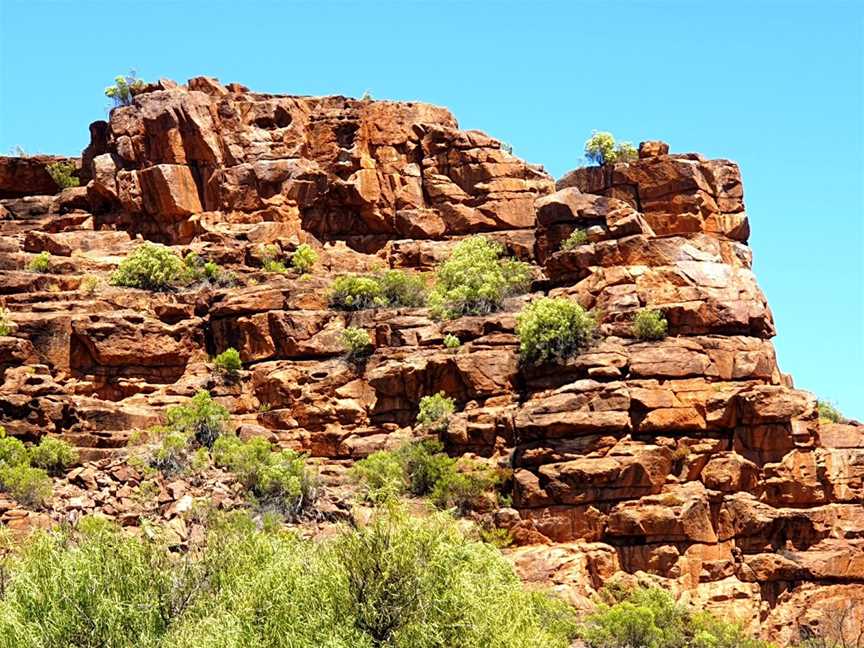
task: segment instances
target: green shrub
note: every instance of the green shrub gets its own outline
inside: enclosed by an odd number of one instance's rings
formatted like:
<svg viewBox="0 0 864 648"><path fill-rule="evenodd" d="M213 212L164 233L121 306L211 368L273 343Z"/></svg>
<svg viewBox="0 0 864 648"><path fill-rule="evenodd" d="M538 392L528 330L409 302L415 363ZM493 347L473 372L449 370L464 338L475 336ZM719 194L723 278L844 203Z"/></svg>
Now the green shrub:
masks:
<svg viewBox="0 0 864 648"><path fill-rule="evenodd" d="M366 330L355 327L347 327L342 332L342 342L349 359L357 359L365 357L371 354L373 350L372 340L369 334Z"/></svg>
<svg viewBox="0 0 864 648"><path fill-rule="evenodd" d="M233 285L235 278L232 273L223 272L222 268L216 263L212 261L206 261L197 254L190 252L183 259L183 267L178 277L174 283L187 285L206 280L208 283L221 286Z"/></svg>
<svg viewBox="0 0 864 648"><path fill-rule="evenodd" d="M566 251L574 249L579 246L584 245L588 240L587 230L585 229L579 228L574 230L562 244L561 249Z"/></svg>
<svg viewBox="0 0 864 648"><path fill-rule="evenodd" d="M237 478L257 499L260 504L277 509L288 516L296 517L313 506L316 496L316 478L306 465L306 456L287 449L273 451L271 445L266 439L255 437L245 442L232 435L218 438L213 448L213 459L216 464L234 473Z"/></svg>
<svg viewBox="0 0 864 648"><path fill-rule="evenodd" d="M847 419L843 415L838 408L831 403L826 401L819 401L818 406L819 419L823 422L830 423L846 423Z"/></svg>
<svg viewBox="0 0 864 648"><path fill-rule="evenodd" d="M455 471L456 461L443 452L443 446L438 439L426 439L403 445L397 452L398 460L403 469L407 491L413 495L418 496L430 495L435 489L437 484L448 479Z"/></svg>
<svg viewBox="0 0 864 648"><path fill-rule="evenodd" d="M580 637L589 648L619 648L627 646L642 646L646 648L679 648L683 646L697 648L768 648L768 643L750 638L736 625L723 622L705 613L694 613L676 602L670 593L660 588L639 588L629 590L607 590L602 592L608 600L599 604L594 612L587 616L578 632Z"/></svg>
<svg viewBox="0 0 864 648"><path fill-rule="evenodd" d="M0 467L4 466L10 466L29 465L30 455L25 445L17 438L6 436L5 429L0 425Z"/></svg>
<svg viewBox="0 0 864 648"><path fill-rule="evenodd" d="M460 514L464 514L474 506L487 493L491 492L498 484L500 480L498 474L493 470L470 461L454 462L452 469L446 471L436 482L429 497L437 507L443 509L456 508Z"/></svg>
<svg viewBox="0 0 864 648"><path fill-rule="evenodd" d="M461 346L461 342L458 337L452 334L446 334L443 339L443 343L445 347L452 350L457 348Z"/></svg>
<svg viewBox="0 0 864 648"><path fill-rule="evenodd" d="M536 300L525 307L517 318L516 332L520 342L520 357L525 362L534 362L538 363L563 360L579 352L588 345L595 329L594 318L578 304L566 298L549 298L545 297Z"/></svg>
<svg viewBox="0 0 864 648"><path fill-rule="evenodd" d="M43 273L47 273L51 272L51 256L47 251L43 251L30 260L28 265L28 269L30 272Z"/></svg>
<svg viewBox="0 0 864 648"><path fill-rule="evenodd" d="M236 379L242 367L242 361L239 353L234 347L230 347L226 350L218 355L214 358L214 366L217 372L227 379L232 380Z"/></svg>
<svg viewBox="0 0 864 648"><path fill-rule="evenodd" d="M381 293L388 306L395 307L418 307L424 305L426 300L426 288L424 279L421 275L393 269L382 273L374 277L381 287Z"/></svg>
<svg viewBox="0 0 864 648"><path fill-rule="evenodd" d="M137 79L135 71L130 71L130 75L122 75L115 77L114 84L105 88L104 92L106 96L114 100L115 106L127 106L132 104L134 99L133 91L141 90L145 85L143 80Z"/></svg>
<svg viewBox="0 0 864 648"><path fill-rule="evenodd" d="M588 160L598 165L602 165L620 162L630 162L638 158L638 153L635 147L629 142L623 142L616 144L615 139L611 133L594 131L591 137L585 144L585 155Z"/></svg>
<svg viewBox="0 0 864 648"><path fill-rule="evenodd" d="M436 284L429 296L428 304L432 315L437 318L453 318L469 314L486 314L500 309L504 298L526 292L531 282L531 270L528 264L510 259L501 260L502 246L482 236L473 236L463 240L456 246L448 259L438 267Z"/></svg>
<svg viewBox="0 0 864 648"><path fill-rule="evenodd" d="M342 310L360 310L370 308L387 306L387 302L384 297L382 288L379 281L372 277L352 275L336 277L330 289L329 299L331 307Z"/></svg>
<svg viewBox="0 0 864 648"><path fill-rule="evenodd" d="M82 280L79 285L79 289L83 294L91 295L98 290L100 281L98 277L94 275L86 275Z"/></svg>
<svg viewBox="0 0 864 648"><path fill-rule="evenodd" d="M47 471L50 475L60 476L65 470L78 461L78 451L68 443L60 438L49 436L43 436L38 445L30 448L29 454L31 464Z"/></svg>
<svg viewBox="0 0 864 648"><path fill-rule="evenodd" d="M330 306L342 310L358 310L381 307L414 307L424 305L426 293L425 283L421 275L396 270L390 270L374 275L348 275L337 277L330 289Z"/></svg>
<svg viewBox="0 0 864 648"><path fill-rule="evenodd" d="M191 437L186 433L165 428L157 431L161 434L158 445L152 451L149 464L167 476L172 476L184 471L190 462L191 444Z"/></svg>
<svg viewBox="0 0 864 648"><path fill-rule="evenodd" d="M455 402L442 391L435 395L422 397L419 404L419 412L417 418L417 423L420 427L433 432L439 433L447 429L451 417L455 410Z"/></svg>
<svg viewBox="0 0 864 648"><path fill-rule="evenodd" d="M4 464L0 466L0 491L6 491L22 505L37 508L43 507L52 494L52 480L45 471L38 468L34 468L25 463L14 465Z"/></svg>
<svg viewBox="0 0 864 648"><path fill-rule="evenodd" d="M58 161L46 166L46 170L57 185L62 189L79 186L80 183L79 178L74 175L76 168L75 163L68 161Z"/></svg>
<svg viewBox="0 0 864 648"><path fill-rule="evenodd" d="M318 255L310 245L303 243L298 246L291 257L291 266L301 274L308 273L318 260Z"/></svg>
<svg viewBox="0 0 864 648"><path fill-rule="evenodd" d="M406 492L406 478L404 466L399 455L390 451L378 451L354 463L350 472L353 479L363 486L363 499L375 504L380 504Z"/></svg>
<svg viewBox="0 0 864 648"><path fill-rule="evenodd" d="M201 390L184 405L177 405L168 408L166 417L168 426L171 431L184 435L188 438L193 438L202 446L211 448L216 440L224 431L225 424L230 417L227 409L215 402L207 391Z"/></svg>
<svg viewBox="0 0 864 648"><path fill-rule="evenodd" d="M10 335L13 330L13 324L7 308L0 306L0 336L6 336Z"/></svg>
<svg viewBox="0 0 864 648"><path fill-rule="evenodd" d="M636 315L633 322L633 332L634 336L641 340L659 340L665 338L668 330L668 323L663 315L660 311L646 308L639 311Z"/></svg>
<svg viewBox="0 0 864 648"><path fill-rule="evenodd" d="M146 242L140 246L128 257L121 262L116 270L111 276L110 281L111 285L131 287L155 291L167 290L183 278L186 268L183 261L171 250L161 245Z"/></svg>

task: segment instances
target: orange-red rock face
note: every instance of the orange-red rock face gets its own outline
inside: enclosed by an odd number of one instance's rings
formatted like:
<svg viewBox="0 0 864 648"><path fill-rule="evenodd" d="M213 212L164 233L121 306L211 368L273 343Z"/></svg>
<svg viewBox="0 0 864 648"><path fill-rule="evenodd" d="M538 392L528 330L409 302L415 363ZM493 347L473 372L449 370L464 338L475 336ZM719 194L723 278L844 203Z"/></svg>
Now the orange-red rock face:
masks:
<svg viewBox="0 0 864 648"><path fill-rule="evenodd" d="M420 397L443 390L457 400L461 411L443 437L451 454L473 453L512 468L512 508L493 513L521 545L509 553L523 578L553 586L579 606L616 572L657 579L689 600L737 618L784 642L794 639L792 626L812 624L813 610L864 595L864 425L820 425L813 396L794 389L776 365L773 316L752 272L741 180L734 162L671 154L663 143L645 142L635 163L575 170L555 184L542 168L523 163L483 133L460 131L449 111L424 104L263 95L200 77L181 88L163 81L91 128L92 141L82 158L86 186L51 196L23 182L0 205L0 295L15 322L10 335L0 338L0 424L28 441L47 433L64 433L92 462L59 483L51 511L31 515L0 494L0 520L17 528L96 509L134 525L140 512L130 494L140 478L121 461L129 432L157 423L163 408L206 387L227 406L241 435L263 434L323 459L334 485L350 461L409 436ZM327 308L327 287L337 274L381 267L431 271L463 236L482 232L504 244L508 252L536 266L533 293L509 300L502 312L436 323L423 308L342 313ZM563 365L526 367L518 363L515 315L528 300L543 293L568 296L599 313L601 340ZM237 273L238 285L156 294L108 286L103 280L135 245L135 235L173 244L180 254L192 251ZM261 272L262 243L289 253L302 241L318 249L321 258L310 277ZM190 492L232 502L230 486L214 475L206 487L163 483L160 512L177 521ZM630 333L632 316L645 306L664 310L670 335L662 341L639 341ZM343 360L340 333L349 324L371 332L376 352L361 366ZM232 346L246 364L239 384L225 385L212 375L207 358ZM27 262L42 249L53 254L50 274L26 272ZM586 244L562 252L561 243L576 227L588 230ZM448 332L464 343L455 353L442 345ZM83 278L101 278L93 290Z"/></svg>

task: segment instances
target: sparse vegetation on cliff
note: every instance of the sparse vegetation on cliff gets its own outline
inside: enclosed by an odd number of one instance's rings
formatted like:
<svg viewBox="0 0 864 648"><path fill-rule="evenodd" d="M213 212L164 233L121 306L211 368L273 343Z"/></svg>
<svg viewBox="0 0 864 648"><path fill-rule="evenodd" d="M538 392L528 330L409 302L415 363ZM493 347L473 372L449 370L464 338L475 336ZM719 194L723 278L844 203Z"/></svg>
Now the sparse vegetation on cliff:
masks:
<svg viewBox="0 0 864 648"><path fill-rule="evenodd" d="M145 86L145 82L137 77L136 73L133 69L128 75L120 75L115 77L114 84L105 88L104 94L113 100L116 106L127 106L132 104L134 99L134 92L141 89Z"/></svg>
<svg viewBox="0 0 864 648"><path fill-rule="evenodd" d="M120 263L117 269L111 276L110 281L111 285L138 288L146 290L157 291L167 290L179 280L184 270L184 264L180 257L167 247L151 243L146 241Z"/></svg>
<svg viewBox="0 0 864 648"><path fill-rule="evenodd" d="M586 243L588 239L586 230L582 228L576 228L561 245L561 249L567 251L571 250Z"/></svg>
<svg viewBox="0 0 864 648"><path fill-rule="evenodd" d="M371 338L369 334L366 330L356 327L348 327L342 331L342 338L343 346L350 361L363 358L369 355L373 352L373 346Z"/></svg>
<svg viewBox="0 0 864 648"><path fill-rule="evenodd" d="M212 447L217 438L223 434L225 425L229 418L229 414L226 408L214 401L208 391L200 390L185 404L169 407L166 414L167 425L170 430L184 435L188 438L193 439L200 445L208 448Z"/></svg>
<svg viewBox="0 0 864 648"><path fill-rule="evenodd" d="M61 190L62 189L79 186L80 182L78 178L74 174L76 167L73 162L57 161L46 166L46 170Z"/></svg>
<svg viewBox="0 0 864 648"><path fill-rule="evenodd" d="M602 165L620 162L631 162L639 157L636 148L629 142L616 143L614 136L608 132L600 132L594 131L591 137L586 141L584 151L587 159L597 165Z"/></svg>
<svg viewBox="0 0 864 648"><path fill-rule="evenodd" d="M397 307L415 307L424 304L426 291L424 279L420 275L399 270L390 270L372 275L345 275L336 278L331 286L329 299L331 307L342 310L354 311L372 308Z"/></svg>
<svg viewBox="0 0 864 648"><path fill-rule="evenodd" d="M645 308L638 311L634 318L632 328L634 336L641 340L659 340L666 337L668 329L668 323L662 312L658 310Z"/></svg>
<svg viewBox="0 0 864 648"><path fill-rule="evenodd" d="M502 246L483 236L473 236L465 239L455 246L449 258L438 267L436 284L430 294L428 304L432 315L438 318L449 319L465 315L486 314L500 309L505 298L526 292L531 285L531 270L529 264L512 259L501 259L504 251Z"/></svg>
<svg viewBox="0 0 864 648"><path fill-rule="evenodd" d="M29 262L27 267L30 272L41 273L50 273L52 268L51 263L51 255L46 250L38 254Z"/></svg>
<svg viewBox="0 0 864 648"><path fill-rule="evenodd" d="M565 297L552 298L544 297L529 303L518 316L516 329L520 345L520 356L523 362L539 363L564 360L585 348L592 338L596 325L594 318L577 303Z"/></svg>
<svg viewBox="0 0 864 648"><path fill-rule="evenodd" d="M455 410L455 402L443 392L438 393L430 396L423 396L420 401L417 419L417 423L420 428L436 433L442 432L446 429Z"/></svg>
<svg viewBox="0 0 864 648"><path fill-rule="evenodd" d="M0 306L0 336L6 336L10 335L14 327L8 309L4 307Z"/></svg>
<svg viewBox="0 0 864 648"><path fill-rule="evenodd" d="M843 415L839 409L832 403L828 401L819 401L818 406L819 419L823 422L828 423L846 423L847 419Z"/></svg>
<svg viewBox="0 0 864 648"><path fill-rule="evenodd" d="M50 474L56 476L60 475L78 460L78 451L64 440L54 436L45 436L40 440L39 444L30 448L30 460L33 465L46 471Z"/></svg>
<svg viewBox="0 0 864 648"><path fill-rule="evenodd" d="M214 367L217 373L227 380L232 381L236 379L242 367L242 362L239 352L234 347L230 347L215 357L213 361Z"/></svg>
<svg viewBox="0 0 864 648"><path fill-rule="evenodd" d="M304 243L298 246L291 256L291 264L294 269L298 271L301 275L309 272L318 260L318 255L310 245Z"/></svg>
<svg viewBox="0 0 864 648"><path fill-rule="evenodd" d="M52 480L45 470L30 464L46 460L50 468L54 469L63 466L63 462L67 457L66 453L55 462L50 456L52 447L50 442L41 450L37 447L28 449L20 440L6 435L4 427L0 426L0 492L5 491L22 505L37 508L43 507L52 494ZM69 464L74 459L70 458Z"/></svg>

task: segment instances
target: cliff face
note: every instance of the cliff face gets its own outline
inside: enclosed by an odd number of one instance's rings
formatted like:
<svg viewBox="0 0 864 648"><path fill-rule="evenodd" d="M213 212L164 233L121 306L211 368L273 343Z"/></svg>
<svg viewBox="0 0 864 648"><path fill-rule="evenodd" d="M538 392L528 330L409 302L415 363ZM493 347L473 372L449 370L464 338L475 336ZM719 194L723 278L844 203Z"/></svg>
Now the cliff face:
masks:
<svg viewBox="0 0 864 648"><path fill-rule="evenodd" d="M86 185L48 196L38 165L14 181L3 174L25 163L6 158L0 166L0 185L9 197L0 201L0 291L14 323L11 335L0 338L0 425L26 441L57 432L81 448L85 463L59 480L49 512L28 511L0 493L0 521L18 530L97 510L135 526L143 506L133 495L141 477L122 458L130 432L158 423L165 408L205 388L232 411L232 423L242 435L261 434L323 460L322 474L337 495L350 462L407 437L421 396L445 391L461 410L443 437L450 454L471 453L513 468L512 507L494 512L496 523L511 530L518 546L508 552L525 580L553 585L578 606L615 573L657 578L683 596L746 622L783 641L831 607L864 595L864 426L819 424L814 396L795 389L776 364L772 315L752 272L741 177L734 162L671 154L662 142L645 142L633 163L578 169L558 181L505 151L499 142L477 131L460 131L448 110L423 104L264 95L201 77L182 86L160 81L94 126L78 172ZM339 312L327 308L327 288L338 274L384 267L431 271L464 235L486 233L536 269L532 294L508 300L503 312L436 323L423 308ZM601 339L588 350L562 365L523 367L518 362L515 316L527 302L543 293L568 296L599 314ZM214 261L236 273L238 286L155 293L92 284L85 276L106 277L136 245L137 234ZM164 483L157 502L145 512L171 519L179 538L189 531L180 517L190 494L230 503L237 492L220 479ZM289 252L305 241L322 257L310 278L261 272L262 244ZM376 351L362 367L345 363L339 334L349 324L371 331ZM634 312L647 306L664 310L670 335L661 341L639 341L630 334ZM213 379L207 357L237 347L246 366L237 385ZM51 252L52 273L24 271L34 252ZM587 228L587 243L565 252L560 244L576 228ZM447 332L464 342L455 354L442 345Z"/></svg>

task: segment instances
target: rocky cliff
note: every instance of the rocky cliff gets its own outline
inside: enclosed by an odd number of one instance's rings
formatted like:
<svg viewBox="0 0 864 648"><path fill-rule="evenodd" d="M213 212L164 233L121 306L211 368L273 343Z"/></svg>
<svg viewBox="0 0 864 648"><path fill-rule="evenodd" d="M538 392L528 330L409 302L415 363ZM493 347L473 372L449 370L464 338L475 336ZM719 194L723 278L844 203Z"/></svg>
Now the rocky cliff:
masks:
<svg viewBox="0 0 864 648"><path fill-rule="evenodd" d="M644 142L633 163L576 169L556 182L541 167L525 163L482 132L461 130L448 110L426 104L257 94L241 86L198 77L182 87L165 80L142 89L133 102L90 126L91 141L78 163L82 186L59 191L47 180L44 159L0 159L0 294L12 321L10 334L0 338L0 425L26 442L57 433L81 448L83 463L58 480L49 510L31 511L0 493L0 522L20 531L97 510L133 527L146 512L167 518L181 539L189 531L180 516L194 494L229 504L239 498L226 476L162 482L156 501L145 504L135 495L142 476L123 457L131 433L159 422L166 407L207 388L232 414L232 424L242 436L263 435L319 459L336 508L350 462L408 436L421 396L443 391L457 400L459 412L442 437L450 454L472 454L512 469L512 506L491 513L517 540L508 554L526 580L551 585L579 606L616 572L657 579L683 596L786 642L833 605L864 596L864 426L820 423L813 395L795 389L776 363L772 314L752 272L748 222L738 165L693 154L670 154L664 142ZM532 294L509 299L500 313L435 322L424 308L335 311L327 307L327 288L337 275L383 267L431 271L463 236L484 232L534 269ZM564 365L520 366L514 317L529 300L542 294L567 296L600 314L600 340ZM103 281L144 237L216 262L236 275L235 286L221 288L208 284L163 294L110 286ZM315 247L321 259L310 277L263 272L262 245L287 255L303 242ZM660 341L639 341L630 332L634 313L644 306L663 309L670 335ZM340 333L349 324L371 332L376 350L363 365L345 363ZM240 382L227 385L213 377L208 358L233 346L245 363ZM29 260L42 251L50 253L50 272L27 272ZM588 230L585 244L561 251L561 242L578 227ZM464 342L456 353L442 345L448 332Z"/></svg>

